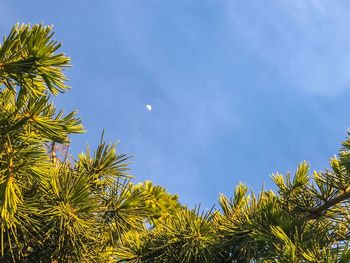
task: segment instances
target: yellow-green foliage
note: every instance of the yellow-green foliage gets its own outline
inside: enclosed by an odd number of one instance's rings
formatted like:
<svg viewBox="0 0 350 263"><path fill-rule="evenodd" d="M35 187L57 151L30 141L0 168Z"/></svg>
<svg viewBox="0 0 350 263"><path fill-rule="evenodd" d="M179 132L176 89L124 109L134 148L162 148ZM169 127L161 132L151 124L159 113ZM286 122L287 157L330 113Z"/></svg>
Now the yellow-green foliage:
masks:
<svg viewBox="0 0 350 263"><path fill-rule="evenodd" d="M171 195L163 188L148 181L138 184L133 184L128 173L128 156L118 153L115 144L105 143L102 138L96 150L91 152L89 147L75 158L60 150L69 144L69 135L85 131L75 112L65 114L54 106L49 98L67 91L63 69L69 66L69 58L59 51L60 44L52 39L53 35L51 28L41 25L16 25L0 46L0 262L123 262L144 263L249 262L350 262L350 252L348 248L350 215L349 209L350 187L350 139L345 140L338 156L331 159L330 168L322 172L309 173L309 165L304 162L299 165L294 175L274 174L272 178L276 185L276 191L263 190L258 194L250 193L247 186L240 184L235 188L231 198L224 195L218 196L219 207L203 212L198 208L190 209L180 204L177 195Z"/></svg>

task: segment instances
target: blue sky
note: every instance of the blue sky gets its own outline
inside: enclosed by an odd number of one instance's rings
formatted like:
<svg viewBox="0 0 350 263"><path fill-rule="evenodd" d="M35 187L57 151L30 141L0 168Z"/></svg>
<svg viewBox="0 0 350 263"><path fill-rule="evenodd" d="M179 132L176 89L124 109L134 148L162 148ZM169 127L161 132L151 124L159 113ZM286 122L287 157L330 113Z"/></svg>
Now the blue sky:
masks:
<svg viewBox="0 0 350 263"><path fill-rule="evenodd" d="M73 67L66 72L70 80L71 91L56 100L58 106L67 110L78 109L88 133L73 137L72 152L77 153L84 149L86 143L96 145L104 128L108 142L120 140L119 150L134 156L131 171L137 181L150 180L165 187L172 193L178 193L181 201L191 206L200 203L208 207L215 203L219 192L231 195L235 185L241 181L258 191L264 185L268 188L273 187L269 176L275 172L294 171L299 162L307 160L316 171L327 167L329 158L336 153L350 126L348 103L350 96L350 5L349 1L295 0L229 0L225 1L209 0L177 0L173 1L155 0L94 1L90 0L60 1L33 1L1 0L0 33L5 36L15 22L54 24L55 39L63 42L63 51L72 58ZM152 104L152 111L147 111L146 104Z"/></svg>

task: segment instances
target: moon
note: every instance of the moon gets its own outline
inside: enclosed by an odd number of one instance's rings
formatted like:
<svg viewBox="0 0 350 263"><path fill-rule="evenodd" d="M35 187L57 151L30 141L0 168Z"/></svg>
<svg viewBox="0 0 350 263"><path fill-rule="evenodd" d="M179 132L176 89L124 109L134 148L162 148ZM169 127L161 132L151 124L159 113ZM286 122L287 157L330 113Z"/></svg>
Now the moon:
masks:
<svg viewBox="0 0 350 263"><path fill-rule="evenodd" d="M149 103L148 105L147 103L146 108L148 111L152 111L152 107Z"/></svg>

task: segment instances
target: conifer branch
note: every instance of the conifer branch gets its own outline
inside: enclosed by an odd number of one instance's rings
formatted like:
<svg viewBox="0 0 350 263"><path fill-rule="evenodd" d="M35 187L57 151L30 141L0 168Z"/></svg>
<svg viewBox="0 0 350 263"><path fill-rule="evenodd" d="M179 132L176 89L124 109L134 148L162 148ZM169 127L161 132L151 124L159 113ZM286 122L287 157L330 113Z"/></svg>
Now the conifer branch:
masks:
<svg viewBox="0 0 350 263"><path fill-rule="evenodd" d="M344 192L338 195L337 196L326 201L321 205L312 209L311 210L309 216L310 219L316 219L322 216L332 207L350 198L350 187L348 187Z"/></svg>

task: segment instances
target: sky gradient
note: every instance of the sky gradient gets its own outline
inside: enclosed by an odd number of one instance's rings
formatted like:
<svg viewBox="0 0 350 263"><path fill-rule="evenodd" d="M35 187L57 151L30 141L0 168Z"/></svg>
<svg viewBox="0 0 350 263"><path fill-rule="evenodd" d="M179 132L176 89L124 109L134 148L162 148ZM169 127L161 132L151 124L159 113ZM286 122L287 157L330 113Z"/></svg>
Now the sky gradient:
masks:
<svg viewBox="0 0 350 263"><path fill-rule="evenodd" d="M107 141L119 141L119 151L133 155L131 172L137 181L150 180L167 188L170 192L179 194L181 202L193 206L201 202L206 208L214 204L220 192L230 196L237 182L244 182L255 190L273 187L269 177L272 173L294 171L300 161L307 160L315 170L326 169L330 157L336 154L350 124L349 114L350 82L350 5L349 1L293 0L249 0L222 1L206 0L186 0L166 1L162 0L48 1L1 0L0 33L5 36L16 22L54 24L55 39L63 42L62 50L72 58L73 67L66 71L72 90L56 99L56 106L67 110L78 109L88 133L72 137L71 151L75 154L83 150L87 142L95 147L104 128ZM148 104L152 105L152 112L145 109Z"/></svg>

